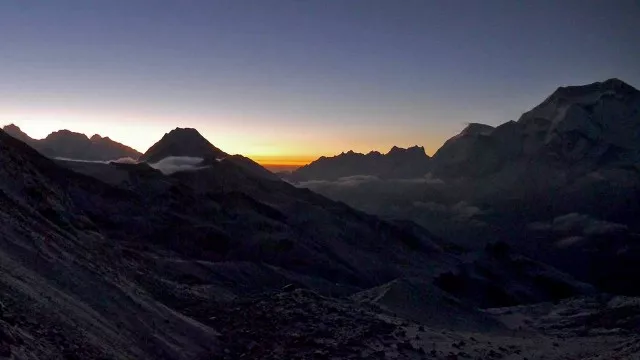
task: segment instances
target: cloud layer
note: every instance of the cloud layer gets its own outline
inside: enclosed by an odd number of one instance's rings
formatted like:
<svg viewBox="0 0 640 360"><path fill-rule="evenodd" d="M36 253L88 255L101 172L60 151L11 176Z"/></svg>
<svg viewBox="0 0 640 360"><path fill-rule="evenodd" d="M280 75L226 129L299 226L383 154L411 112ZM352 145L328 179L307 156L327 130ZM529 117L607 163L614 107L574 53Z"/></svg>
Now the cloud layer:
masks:
<svg viewBox="0 0 640 360"><path fill-rule="evenodd" d="M185 171L193 171L202 169L208 166L200 166L204 158L196 157L170 156L172 157L167 157L155 163L149 164L149 166L162 172L163 174L168 175L178 172ZM132 158L127 157L114 160L104 161L86 160L57 157L55 159L60 161L64 161L85 163L108 164L114 163L121 164L136 164L140 162Z"/></svg>
<svg viewBox="0 0 640 360"><path fill-rule="evenodd" d="M445 183L440 179L435 178L430 174L428 174L423 177L418 178L400 179L382 179L376 176L370 175L357 175L339 178L340 179L334 181L322 180L314 180L297 183L297 187L307 188L314 190L319 190L338 187L341 188L351 188L363 185L388 186L427 185L439 185Z"/></svg>
<svg viewBox="0 0 640 360"><path fill-rule="evenodd" d="M202 169L208 166L202 166L203 158L197 157L175 156L170 156L172 157L167 157L155 163L149 165L154 168L160 171L166 175L172 174L177 172L188 171L193 171Z"/></svg>

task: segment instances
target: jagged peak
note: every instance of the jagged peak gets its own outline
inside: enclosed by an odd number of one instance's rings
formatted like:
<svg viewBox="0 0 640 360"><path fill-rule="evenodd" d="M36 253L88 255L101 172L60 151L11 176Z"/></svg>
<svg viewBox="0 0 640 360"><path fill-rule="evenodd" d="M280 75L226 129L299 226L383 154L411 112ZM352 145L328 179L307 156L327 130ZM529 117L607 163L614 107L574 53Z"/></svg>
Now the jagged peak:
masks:
<svg viewBox="0 0 640 360"><path fill-rule="evenodd" d="M10 124L3 126L3 130L6 131L13 131L22 132L22 130L16 125L12 123Z"/></svg>
<svg viewBox="0 0 640 360"><path fill-rule="evenodd" d="M402 148L397 146L393 146L386 155L402 154L411 153L415 153L426 154L424 147L416 145L406 148Z"/></svg>

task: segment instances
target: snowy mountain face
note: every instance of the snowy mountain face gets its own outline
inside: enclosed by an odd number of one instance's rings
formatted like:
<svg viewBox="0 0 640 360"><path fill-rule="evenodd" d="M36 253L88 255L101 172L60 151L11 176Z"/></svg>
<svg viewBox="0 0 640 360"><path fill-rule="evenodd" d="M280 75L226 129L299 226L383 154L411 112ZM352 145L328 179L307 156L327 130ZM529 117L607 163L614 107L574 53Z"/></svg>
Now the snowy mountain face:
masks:
<svg viewBox="0 0 640 360"><path fill-rule="evenodd" d="M434 172L443 176L484 176L498 172L514 161L532 161L545 162L563 167L571 167L588 169L612 166L637 166L640 159L640 91L617 79L582 86L572 86L559 88L541 104L523 114L517 122L508 122L493 129L486 126L482 130L472 129L479 126L472 124L460 134L449 140L434 156Z"/></svg>
<svg viewBox="0 0 640 360"><path fill-rule="evenodd" d="M526 154L533 153L541 146L547 146L559 152L558 154L569 160L578 160L590 156L596 157L612 148L621 152L637 153L640 148L640 91L617 79L613 79L584 86L574 86L560 88L541 104L523 115L517 122L523 125L526 142L524 146Z"/></svg>
<svg viewBox="0 0 640 360"><path fill-rule="evenodd" d="M3 130L8 134L19 140L23 141L46 156L52 158L65 158L78 160L99 161L106 161L129 157L130 158L137 159L141 154L136 150L114 141L107 137L102 137L96 134L89 138L86 135L65 130L57 131L40 140L32 139L17 126L12 124L4 127Z"/></svg>
<svg viewBox="0 0 640 360"><path fill-rule="evenodd" d="M332 157L322 157L315 161L294 171L286 178L295 181L324 180L334 180L345 177L360 175L366 175L387 178L421 177L428 173L429 167L429 157L425 152L423 147L416 146L404 149L394 146L386 155L373 151L367 154L356 153L351 151Z"/></svg>

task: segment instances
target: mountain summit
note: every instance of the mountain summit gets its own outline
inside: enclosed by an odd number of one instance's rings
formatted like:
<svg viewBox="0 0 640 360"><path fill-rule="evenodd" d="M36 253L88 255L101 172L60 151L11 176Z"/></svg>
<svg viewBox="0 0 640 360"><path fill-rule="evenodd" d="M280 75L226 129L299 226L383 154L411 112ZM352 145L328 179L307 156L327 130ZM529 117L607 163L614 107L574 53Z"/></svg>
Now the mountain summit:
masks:
<svg viewBox="0 0 640 360"><path fill-rule="evenodd" d="M136 159L141 155L138 151L120 143L114 141L107 137L102 137L96 134L89 138L84 134L74 132L67 130L61 130L51 133L44 139L34 139L30 137L14 124L3 126L5 132L15 138L27 144L49 158L65 158L77 160L100 161L108 161L128 157Z"/></svg>
<svg viewBox="0 0 640 360"><path fill-rule="evenodd" d="M560 163L562 168L578 166L582 168L609 165L636 164L640 159L640 91L618 79L610 79L605 81L581 86L560 87L540 104L524 114L516 121L510 121L494 128L487 125L472 124L460 133L447 141L435 154L433 160L433 171L440 176L466 177L492 174L502 170L506 165L531 161L548 164Z"/></svg>
<svg viewBox="0 0 640 360"><path fill-rule="evenodd" d="M167 133L144 154L139 158L139 162L156 163L168 157L188 157L201 158L207 163L222 161L225 164L229 163L236 167L242 168L244 172L254 177L273 180L279 179L274 174L267 170L257 163L250 159L241 155L230 155L216 147L200 134L196 129L190 128L177 128Z"/></svg>
<svg viewBox="0 0 640 360"><path fill-rule="evenodd" d="M199 133L196 129L190 128L176 128L163 136L161 140L156 143L143 154L139 159L142 162L146 162L151 163L159 161L167 157L172 156L198 157L207 159L210 158L227 157L227 154L213 145Z"/></svg>

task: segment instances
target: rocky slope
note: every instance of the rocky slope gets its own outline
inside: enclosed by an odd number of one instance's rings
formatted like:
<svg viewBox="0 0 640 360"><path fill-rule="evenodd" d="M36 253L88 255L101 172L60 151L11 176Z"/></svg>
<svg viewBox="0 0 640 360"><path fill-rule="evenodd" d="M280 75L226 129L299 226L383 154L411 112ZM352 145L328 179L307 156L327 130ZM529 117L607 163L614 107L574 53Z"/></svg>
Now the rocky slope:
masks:
<svg viewBox="0 0 640 360"><path fill-rule="evenodd" d="M129 157L130 158L137 159L141 154L136 150L114 141L107 137L102 137L96 134L89 138L86 135L65 130L57 131L40 140L32 139L17 126L12 124L4 127L3 130L10 135L26 143L46 156L53 158L65 158L81 160L98 161L106 161Z"/></svg>
<svg viewBox="0 0 640 360"><path fill-rule="evenodd" d="M220 332L224 345L221 359L255 358L266 359L519 359L635 359L640 353L640 344L635 317L639 312L637 299L604 297L571 299L557 304L552 303L487 310L481 315L488 327L499 326L502 330L466 331L429 327L414 319L422 313L420 309L409 308L401 315L378 307L374 304L365 305L345 299L328 298L303 289L289 290L259 295L244 299L217 303L211 307L225 311L213 311L201 319ZM450 315L463 317L464 313Z"/></svg>
<svg viewBox="0 0 640 360"><path fill-rule="evenodd" d="M19 359L79 358L86 359L108 358L113 359L144 358L190 359L210 356L218 351L218 333L210 327L180 312L179 305L204 306L214 299L230 299L295 283L327 293L341 294L391 279L403 273L429 274L448 264L447 255L430 250L428 233L416 234L286 184L255 177L229 162L213 162L201 179L197 172L179 172L169 177L145 164L112 164L128 172L130 181L119 188L65 169L4 132L0 132L0 254L1 258L0 299L2 306L2 351ZM380 257L381 248L386 249L384 262Z"/></svg>

